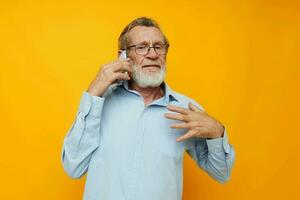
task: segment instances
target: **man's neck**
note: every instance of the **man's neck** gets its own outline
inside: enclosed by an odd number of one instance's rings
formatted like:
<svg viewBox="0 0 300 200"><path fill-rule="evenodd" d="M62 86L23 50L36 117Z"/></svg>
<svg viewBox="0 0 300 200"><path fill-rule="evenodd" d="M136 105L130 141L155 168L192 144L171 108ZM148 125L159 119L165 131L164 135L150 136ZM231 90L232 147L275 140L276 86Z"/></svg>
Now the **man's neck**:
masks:
<svg viewBox="0 0 300 200"><path fill-rule="evenodd" d="M160 98L164 95L164 91L163 90L160 86L156 87L151 87L143 88L139 86L133 81L129 81L128 83L129 89L134 90L135 90L143 97L145 105L147 105L154 101L155 100Z"/></svg>

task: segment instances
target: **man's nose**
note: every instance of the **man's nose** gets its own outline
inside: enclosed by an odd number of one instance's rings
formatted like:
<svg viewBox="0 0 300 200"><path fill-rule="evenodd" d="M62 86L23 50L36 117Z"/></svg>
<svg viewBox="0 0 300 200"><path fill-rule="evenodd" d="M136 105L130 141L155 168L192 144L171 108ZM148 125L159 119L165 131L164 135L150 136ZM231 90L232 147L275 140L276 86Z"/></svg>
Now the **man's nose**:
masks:
<svg viewBox="0 0 300 200"><path fill-rule="evenodd" d="M153 47L148 50L148 54L146 54L146 57L151 59L155 59L158 58L158 55L155 51Z"/></svg>

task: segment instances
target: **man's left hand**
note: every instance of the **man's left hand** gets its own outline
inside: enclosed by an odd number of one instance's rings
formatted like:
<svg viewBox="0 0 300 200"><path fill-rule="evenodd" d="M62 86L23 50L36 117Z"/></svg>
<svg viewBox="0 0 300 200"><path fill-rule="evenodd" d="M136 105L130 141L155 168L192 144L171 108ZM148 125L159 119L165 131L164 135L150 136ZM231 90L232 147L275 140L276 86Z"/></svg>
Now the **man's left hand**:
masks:
<svg viewBox="0 0 300 200"><path fill-rule="evenodd" d="M166 113L165 116L166 118L171 119L183 121L182 123L173 124L169 127L179 129L185 128L183 129L188 129L188 132L175 140L178 142L194 137L197 137L211 139L223 137L224 131L224 126L217 120L207 114L207 113L191 103L188 104L189 109L184 108L172 105L167 105L167 109L177 113Z"/></svg>

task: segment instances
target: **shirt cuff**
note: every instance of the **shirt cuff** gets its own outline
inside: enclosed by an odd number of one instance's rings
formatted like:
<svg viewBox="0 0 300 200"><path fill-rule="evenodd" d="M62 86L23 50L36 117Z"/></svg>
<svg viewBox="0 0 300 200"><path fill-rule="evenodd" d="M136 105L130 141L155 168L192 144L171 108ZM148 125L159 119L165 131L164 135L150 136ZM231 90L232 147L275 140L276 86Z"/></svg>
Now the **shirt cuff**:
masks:
<svg viewBox="0 0 300 200"><path fill-rule="evenodd" d="M211 152L216 152L225 151L227 153L231 152L230 151L230 146L228 142L228 140L227 131L225 127L223 137L212 139L206 140L206 142L208 147L208 151Z"/></svg>
<svg viewBox="0 0 300 200"><path fill-rule="evenodd" d="M81 97L79 108L79 111L83 113L85 115L83 116L90 115L96 118L100 118L101 116L102 111L105 98L104 97L94 96L89 94L88 92L84 91Z"/></svg>

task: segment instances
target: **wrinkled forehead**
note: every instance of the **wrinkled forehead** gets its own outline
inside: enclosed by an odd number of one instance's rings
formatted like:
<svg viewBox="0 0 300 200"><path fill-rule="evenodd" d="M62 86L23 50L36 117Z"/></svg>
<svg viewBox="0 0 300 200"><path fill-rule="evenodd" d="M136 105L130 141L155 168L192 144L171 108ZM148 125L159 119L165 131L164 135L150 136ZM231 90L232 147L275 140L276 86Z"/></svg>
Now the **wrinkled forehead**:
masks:
<svg viewBox="0 0 300 200"><path fill-rule="evenodd" d="M164 38L163 35L159 29L155 27L137 26L135 27L129 31L128 36L129 45L141 43L149 43L151 44L164 42Z"/></svg>

